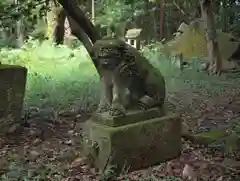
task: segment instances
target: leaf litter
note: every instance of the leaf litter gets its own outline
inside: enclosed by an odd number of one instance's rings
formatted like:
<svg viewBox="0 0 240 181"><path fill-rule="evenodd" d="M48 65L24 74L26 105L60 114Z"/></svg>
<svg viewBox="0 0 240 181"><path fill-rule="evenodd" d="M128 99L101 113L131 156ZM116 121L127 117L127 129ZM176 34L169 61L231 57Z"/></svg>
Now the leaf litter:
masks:
<svg viewBox="0 0 240 181"><path fill-rule="evenodd" d="M82 126L89 116L89 114L74 112L62 111L54 116L54 120L41 120L41 117L35 117L27 120L28 126L22 128L20 133L17 130L18 125L11 127L7 135L1 135L0 140L0 175L6 174L18 176L26 172L27 177L31 178L35 178L45 174L42 178L44 180L78 181L82 180L89 181L100 180L100 175L95 169L90 167L85 163L85 159L81 153L80 137L82 134ZM144 178L147 180L169 180L173 179L178 180L187 179L192 181L197 180L209 181L212 180L221 181L240 180L240 156L239 152L233 153L233 151L229 153L219 144L206 147L192 143L183 140L183 148L181 156L178 158L162 164L141 170L122 175L114 180L140 180ZM210 95L206 93L185 91L172 93L170 100L175 102L176 108L181 114L184 119L184 127L194 133L198 133L207 130L211 130L222 129L231 131L231 125L233 120L240 120L240 95L239 90L230 91L228 92ZM185 100L181 99L190 95L192 99ZM16 167L18 167L18 172L10 173ZM10 164L15 162L15 167Z"/></svg>

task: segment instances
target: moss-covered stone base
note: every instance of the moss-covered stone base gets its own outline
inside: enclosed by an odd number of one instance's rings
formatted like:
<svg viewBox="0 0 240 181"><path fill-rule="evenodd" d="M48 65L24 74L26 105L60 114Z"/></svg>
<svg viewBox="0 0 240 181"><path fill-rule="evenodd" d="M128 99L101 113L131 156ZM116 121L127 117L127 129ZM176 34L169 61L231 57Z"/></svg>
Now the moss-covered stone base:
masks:
<svg viewBox="0 0 240 181"><path fill-rule="evenodd" d="M101 124L113 127L122 126L128 124L136 123L141 121L145 121L145 120L154 118L162 116L166 115L165 114L165 109L163 108L151 108L153 109L143 110L133 109L128 111L125 116L110 116L109 113L110 112L98 113L93 114L92 119L94 121L100 124Z"/></svg>
<svg viewBox="0 0 240 181"><path fill-rule="evenodd" d="M108 165L115 166L115 173L118 174L123 170L131 171L151 166L178 157L181 151L181 119L175 115L166 115L168 116L154 118L121 126L115 127L104 125L98 122L92 118L87 121L84 130L83 146L86 155L91 157L93 165L100 170L102 170Z"/></svg>
<svg viewBox="0 0 240 181"><path fill-rule="evenodd" d="M21 118L21 114L23 106L23 102L24 98L26 81L27 75L27 69L23 67L14 65L5 65L1 64L0 67L0 128L1 132L5 132L3 131L8 128L12 123L18 122Z"/></svg>

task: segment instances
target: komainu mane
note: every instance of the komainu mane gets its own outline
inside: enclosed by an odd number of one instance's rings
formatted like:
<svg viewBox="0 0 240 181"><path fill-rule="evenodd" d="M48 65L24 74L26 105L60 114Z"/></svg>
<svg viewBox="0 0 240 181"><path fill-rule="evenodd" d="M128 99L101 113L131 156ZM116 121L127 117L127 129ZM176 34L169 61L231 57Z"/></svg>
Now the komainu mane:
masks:
<svg viewBox="0 0 240 181"><path fill-rule="evenodd" d="M137 50L123 41L116 38L106 37L96 42L93 47L93 57L98 59L100 72L101 72L101 90L100 103L97 110L98 113L109 111L110 116L118 116L126 114L126 107L128 106L132 107L138 105L143 109L147 109L155 107L161 108L163 106L165 98L165 82L164 78L158 69L157 69ZM129 93L127 96L127 92Z"/></svg>

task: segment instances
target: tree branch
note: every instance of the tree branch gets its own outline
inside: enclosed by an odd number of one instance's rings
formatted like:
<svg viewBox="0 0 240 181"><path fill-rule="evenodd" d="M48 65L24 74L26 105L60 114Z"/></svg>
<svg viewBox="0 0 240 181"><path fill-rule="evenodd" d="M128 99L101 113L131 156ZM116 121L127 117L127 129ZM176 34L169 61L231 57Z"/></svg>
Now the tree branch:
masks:
<svg viewBox="0 0 240 181"><path fill-rule="evenodd" d="M89 37L94 44L99 38L100 40L100 36L98 32L95 28L93 24L87 18L84 13L77 5L73 0L58 0L58 1L63 7L69 16L80 26Z"/></svg>

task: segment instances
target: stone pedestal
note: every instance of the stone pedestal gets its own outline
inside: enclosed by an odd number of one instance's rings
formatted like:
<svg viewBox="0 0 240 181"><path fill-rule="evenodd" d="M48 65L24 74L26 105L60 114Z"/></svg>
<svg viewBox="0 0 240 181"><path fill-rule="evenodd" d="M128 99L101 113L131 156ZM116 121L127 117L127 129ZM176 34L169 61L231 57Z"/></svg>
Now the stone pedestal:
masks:
<svg viewBox="0 0 240 181"><path fill-rule="evenodd" d="M95 115L87 121L84 130L83 145L85 154L91 157L93 165L100 170L102 170L108 165L115 167L115 173L118 174L122 171L131 171L151 166L178 157L181 151L181 120L178 116L171 114L162 117L162 112L156 109L151 109L146 111L130 111L126 116L120 117L111 117L106 113L99 115Z"/></svg>
<svg viewBox="0 0 240 181"><path fill-rule="evenodd" d="M15 123L21 120L21 114L23 106L23 102L24 98L26 81L27 75L27 69L23 67L14 65L7 65L1 64L0 67L0 128L1 132L5 132L3 131L8 128L12 123Z"/></svg>

